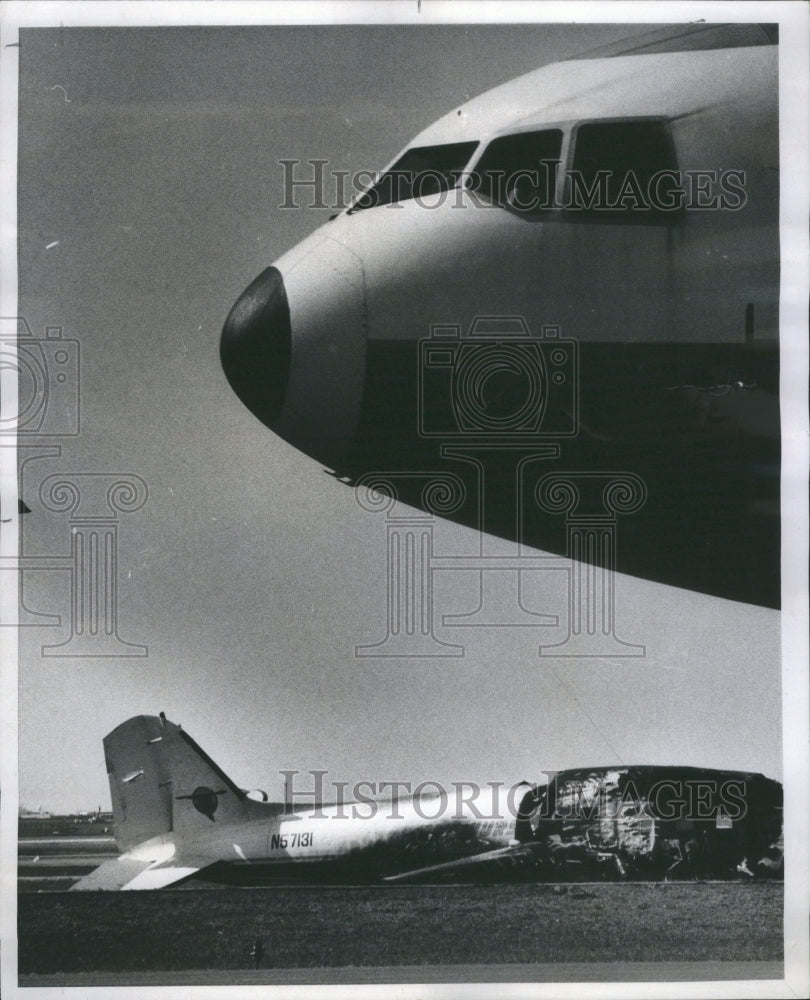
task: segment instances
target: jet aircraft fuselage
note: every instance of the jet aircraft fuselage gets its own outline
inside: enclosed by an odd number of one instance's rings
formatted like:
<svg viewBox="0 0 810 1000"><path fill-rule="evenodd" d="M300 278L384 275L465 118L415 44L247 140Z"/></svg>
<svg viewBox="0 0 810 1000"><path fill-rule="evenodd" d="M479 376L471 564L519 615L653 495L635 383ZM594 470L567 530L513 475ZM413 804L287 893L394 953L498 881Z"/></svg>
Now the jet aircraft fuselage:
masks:
<svg viewBox="0 0 810 1000"><path fill-rule="evenodd" d="M779 603L779 174L776 45L754 43L736 46L644 51L604 58L581 58L541 68L455 108L412 140L355 203L269 266L236 302L223 328L220 355L230 384L253 413L277 434L352 484L389 472L412 474L399 477L400 500L421 505L421 471L442 468L463 478L467 500L448 516L491 533L557 552L565 549L565 526L532 501L536 481L546 472L630 472L646 483L644 506L624 521L614 569L736 600L776 607ZM534 448L537 459L514 488L516 451L529 461ZM486 465L489 493L483 503L480 466Z"/></svg>

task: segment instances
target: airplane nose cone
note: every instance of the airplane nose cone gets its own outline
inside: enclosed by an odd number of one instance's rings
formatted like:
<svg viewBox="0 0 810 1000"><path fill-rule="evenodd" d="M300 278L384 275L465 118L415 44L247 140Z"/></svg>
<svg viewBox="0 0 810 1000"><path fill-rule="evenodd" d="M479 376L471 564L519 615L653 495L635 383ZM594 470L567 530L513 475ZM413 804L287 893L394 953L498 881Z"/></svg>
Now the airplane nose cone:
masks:
<svg viewBox="0 0 810 1000"><path fill-rule="evenodd" d="M354 441L364 393L367 315L362 259L350 247L317 231L262 272L242 294L227 317L222 331L220 350L222 365L231 387L246 406L281 439L333 470L344 468Z"/></svg>
<svg viewBox="0 0 810 1000"><path fill-rule="evenodd" d="M278 269L271 265L258 275L237 300L224 323L220 344L220 355L222 366L229 383L236 394L258 419L271 427L281 413L287 392L290 370L292 347L290 312L283 278Z"/></svg>

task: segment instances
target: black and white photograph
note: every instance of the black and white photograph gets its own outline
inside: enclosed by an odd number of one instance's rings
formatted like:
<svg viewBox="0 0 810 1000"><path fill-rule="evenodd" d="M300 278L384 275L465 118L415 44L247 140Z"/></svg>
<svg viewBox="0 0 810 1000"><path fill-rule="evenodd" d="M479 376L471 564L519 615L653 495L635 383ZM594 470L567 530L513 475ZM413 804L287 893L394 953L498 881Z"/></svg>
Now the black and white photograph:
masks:
<svg viewBox="0 0 810 1000"><path fill-rule="evenodd" d="M803 997L810 988L807 572L810 9L803 3L410 3L4 3L0 8L2 130L0 672L0 859L2 992L10 997L196 996L204 985L215 996L385 996Z"/></svg>

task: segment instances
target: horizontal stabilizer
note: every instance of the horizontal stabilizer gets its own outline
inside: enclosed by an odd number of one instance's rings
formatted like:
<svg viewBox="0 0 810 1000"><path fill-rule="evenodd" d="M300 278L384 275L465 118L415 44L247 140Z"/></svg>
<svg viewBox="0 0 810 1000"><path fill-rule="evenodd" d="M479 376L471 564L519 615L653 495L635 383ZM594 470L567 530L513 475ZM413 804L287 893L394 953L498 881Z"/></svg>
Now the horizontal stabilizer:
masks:
<svg viewBox="0 0 810 1000"><path fill-rule="evenodd" d="M195 874L208 864L191 865L180 864L164 865L148 868L137 875L132 880L122 887L125 890L146 890L161 889L171 885L176 885Z"/></svg>
<svg viewBox="0 0 810 1000"><path fill-rule="evenodd" d="M104 863L89 874L83 877L71 887L71 891L112 890L119 890L151 866L152 861L140 861L123 856L108 861Z"/></svg>
<svg viewBox="0 0 810 1000"><path fill-rule="evenodd" d="M149 860L136 860L124 855L106 862L72 886L70 891L113 890L144 890L159 889L178 884L212 863L212 858L194 859L172 858L170 862L156 862Z"/></svg>

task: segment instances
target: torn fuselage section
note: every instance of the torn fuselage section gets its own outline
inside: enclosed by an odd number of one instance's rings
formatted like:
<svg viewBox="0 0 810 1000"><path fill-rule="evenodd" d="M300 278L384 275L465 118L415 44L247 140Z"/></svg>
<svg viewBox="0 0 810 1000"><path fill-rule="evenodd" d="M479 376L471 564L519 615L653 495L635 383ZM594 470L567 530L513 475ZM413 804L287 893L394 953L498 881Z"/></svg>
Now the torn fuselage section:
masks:
<svg viewBox="0 0 810 1000"><path fill-rule="evenodd" d="M780 878L783 871L782 784L760 774L687 767L634 766L569 770L550 775L549 783L528 794L521 805L516 838L531 845L545 877L696 878Z"/></svg>

